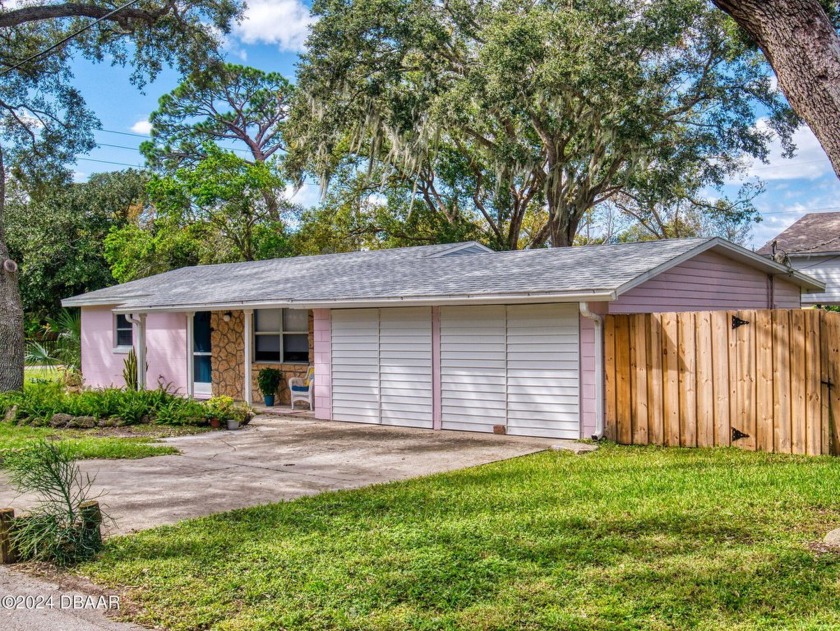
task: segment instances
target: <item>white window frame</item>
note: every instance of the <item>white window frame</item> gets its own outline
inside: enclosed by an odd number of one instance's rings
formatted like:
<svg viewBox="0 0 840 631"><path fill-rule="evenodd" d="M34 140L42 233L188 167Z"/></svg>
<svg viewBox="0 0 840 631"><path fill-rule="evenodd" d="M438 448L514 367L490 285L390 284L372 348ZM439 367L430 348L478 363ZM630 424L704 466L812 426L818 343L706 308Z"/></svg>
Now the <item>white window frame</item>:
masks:
<svg viewBox="0 0 840 631"><path fill-rule="evenodd" d="M251 341L252 345L252 358L253 363L278 365L283 364L292 364L309 365L309 359L292 361L294 360L285 360L285 346L283 341L284 335L306 335L308 343L309 331L309 309L299 309L281 308L279 309L260 309L254 311L254 333ZM257 336L275 336L279 338L280 346L280 360L262 360L257 358L257 351L256 340ZM280 331L258 331L259 315L261 311L280 311ZM295 330L284 330L285 319L284 316L286 310L302 311L307 314L306 325L306 330L297 331Z"/></svg>
<svg viewBox="0 0 840 631"><path fill-rule="evenodd" d="M121 314L114 314L113 321L113 351L116 353L129 353L133 347L134 341L134 327L130 320L128 320L128 316ZM118 343L119 337L119 331L125 331L130 329L131 333L132 341L130 345L121 345ZM121 315L125 318L129 328L121 327L119 325L119 318Z"/></svg>

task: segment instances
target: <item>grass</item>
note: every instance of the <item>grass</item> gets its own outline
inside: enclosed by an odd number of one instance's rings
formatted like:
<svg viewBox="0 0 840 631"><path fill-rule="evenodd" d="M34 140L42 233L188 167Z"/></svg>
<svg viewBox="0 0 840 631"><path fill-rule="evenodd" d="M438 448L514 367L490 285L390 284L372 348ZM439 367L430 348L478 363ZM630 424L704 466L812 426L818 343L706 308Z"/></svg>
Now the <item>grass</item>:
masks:
<svg viewBox="0 0 840 631"><path fill-rule="evenodd" d="M56 382L60 381L63 372L58 368L54 367L40 366L35 367L31 366L26 366L24 372L24 376L25 382L29 383L43 381Z"/></svg>
<svg viewBox="0 0 840 631"><path fill-rule="evenodd" d="M160 437L192 433L205 430L194 427L182 427L136 426L130 427L130 435L125 428L118 436L114 431L94 430L57 430L49 428L25 426L17 426L4 422L0 422L0 461L5 451L23 448L34 440L42 438L60 440L69 446L73 455L79 459L103 458L112 459L132 459L180 453L175 447L156 442Z"/></svg>
<svg viewBox="0 0 840 631"><path fill-rule="evenodd" d="M550 452L448 474L235 511L110 540L102 557L79 571L128 595L136 622L173 629L566 629L840 629L840 555L811 545L828 530L840 526L840 459L755 454L732 450L686 450L607 446L586 457Z"/></svg>

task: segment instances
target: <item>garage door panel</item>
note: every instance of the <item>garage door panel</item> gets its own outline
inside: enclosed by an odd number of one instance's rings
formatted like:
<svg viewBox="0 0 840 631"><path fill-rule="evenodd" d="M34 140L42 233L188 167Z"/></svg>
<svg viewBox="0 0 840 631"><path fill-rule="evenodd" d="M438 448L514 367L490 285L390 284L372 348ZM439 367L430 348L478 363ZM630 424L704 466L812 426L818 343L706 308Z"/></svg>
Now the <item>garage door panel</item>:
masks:
<svg viewBox="0 0 840 631"><path fill-rule="evenodd" d="M431 374L416 375L409 373L402 372L398 373L388 373L383 371L381 378L381 383L385 384L386 383L393 387L400 388L411 388L413 383L418 382L431 384L432 380Z"/></svg>
<svg viewBox="0 0 840 631"><path fill-rule="evenodd" d="M380 342L380 386L381 418L383 423L416 427L432 428L432 350L431 309L427 307L415 308L395 308L381 309L379 326Z"/></svg>
<svg viewBox="0 0 840 631"><path fill-rule="evenodd" d="M514 435L533 435L577 438L579 430L579 323L576 305L550 305L528 306L523 305L508 307L508 330L514 332L507 337L507 374L508 404L507 415L508 433Z"/></svg>
<svg viewBox="0 0 840 631"><path fill-rule="evenodd" d="M331 322L332 326L331 348L332 352L332 369L331 373L333 418L337 420L372 423L379 423L378 311L374 309L360 309L358 310L336 310L332 312Z"/></svg>
<svg viewBox="0 0 840 631"><path fill-rule="evenodd" d="M555 406L555 409L559 404L562 406L577 404L577 393L567 394L554 394L538 393L530 394L526 393L514 394L508 393L507 403L511 409L517 408L521 409L523 406L534 405L540 405Z"/></svg>

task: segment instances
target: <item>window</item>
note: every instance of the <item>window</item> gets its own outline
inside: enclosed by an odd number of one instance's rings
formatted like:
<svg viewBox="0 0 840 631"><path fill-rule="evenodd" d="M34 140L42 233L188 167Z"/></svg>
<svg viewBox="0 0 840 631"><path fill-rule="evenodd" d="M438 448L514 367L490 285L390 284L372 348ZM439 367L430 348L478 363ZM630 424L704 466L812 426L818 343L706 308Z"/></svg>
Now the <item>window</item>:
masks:
<svg viewBox="0 0 840 631"><path fill-rule="evenodd" d="M132 323L128 321L126 315L118 314L115 320L115 346L119 348L122 347L131 347L133 344L133 327Z"/></svg>
<svg viewBox="0 0 840 631"><path fill-rule="evenodd" d="M308 311L295 309L280 309L276 310L255 310L255 327L254 356L256 362L271 362L308 363L309 357Z"/></svg>

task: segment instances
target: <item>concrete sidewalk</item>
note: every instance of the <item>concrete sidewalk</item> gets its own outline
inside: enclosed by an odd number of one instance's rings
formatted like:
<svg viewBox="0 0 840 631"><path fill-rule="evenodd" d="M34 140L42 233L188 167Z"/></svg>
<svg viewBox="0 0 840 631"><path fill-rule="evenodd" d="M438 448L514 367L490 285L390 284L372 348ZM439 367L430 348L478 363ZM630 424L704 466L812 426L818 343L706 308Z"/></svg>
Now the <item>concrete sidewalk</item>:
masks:
<svg viewBox="0 0 840 631"><path fill-rule="evenodd" d="M67 589L52 581L34 577L0 565L0 629L8 631L140 631L144 628L132 624L116 622L105 615L109 607L114 608L116 604L109 593L89 588L79 588Z"/></svg>

